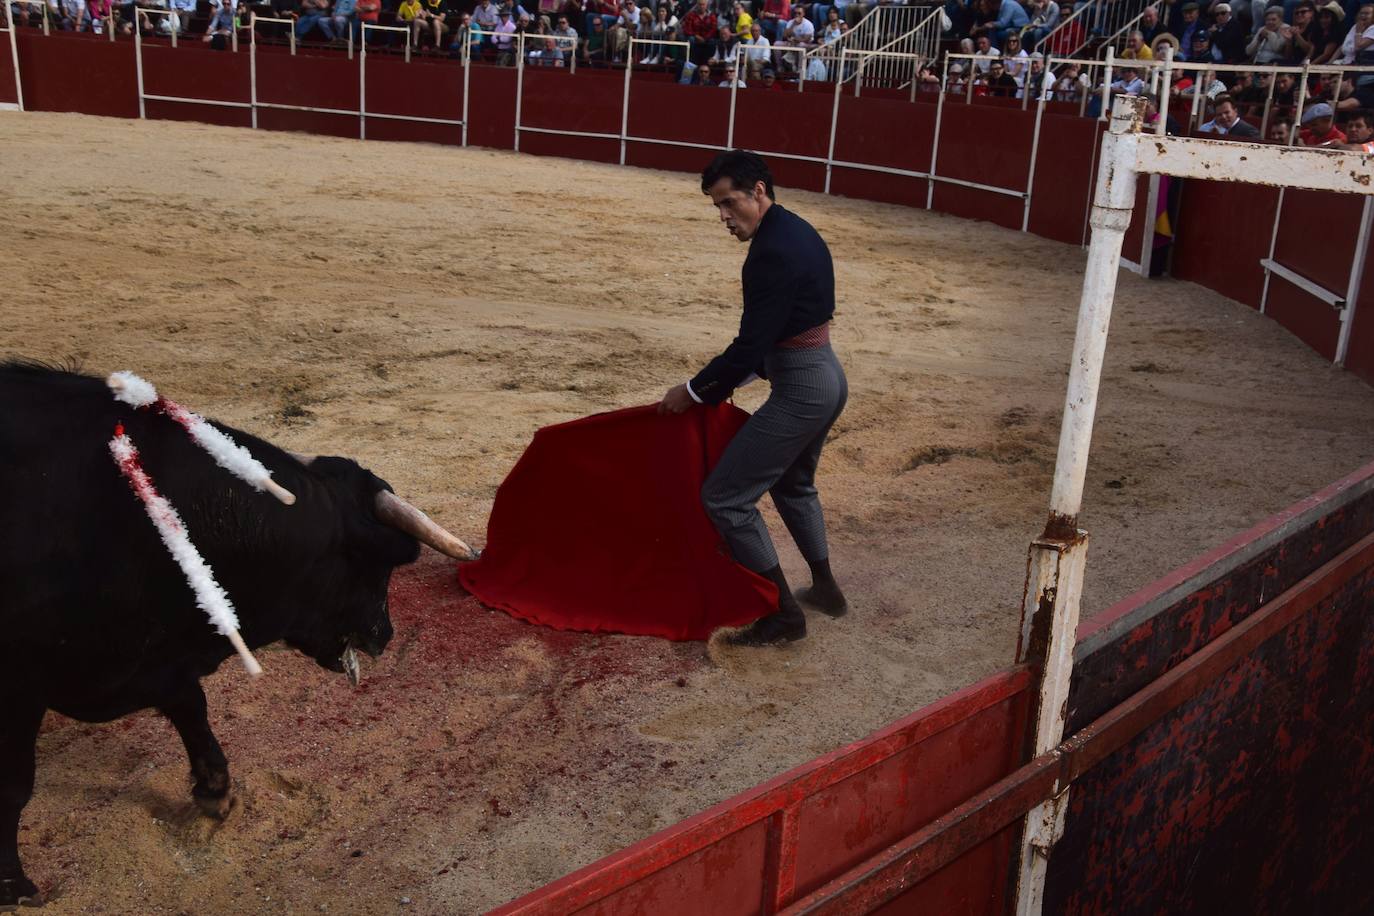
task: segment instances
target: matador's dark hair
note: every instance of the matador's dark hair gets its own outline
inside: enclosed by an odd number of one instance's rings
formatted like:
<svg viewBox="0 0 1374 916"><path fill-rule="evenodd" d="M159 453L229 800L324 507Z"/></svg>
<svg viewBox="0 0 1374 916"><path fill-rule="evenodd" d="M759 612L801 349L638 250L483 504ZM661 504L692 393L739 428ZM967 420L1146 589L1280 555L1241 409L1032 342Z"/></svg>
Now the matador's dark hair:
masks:
<svg viewBox="0 0 1374 916"><path fill-rule="evenodd" d="M754 188L756 182L763 181L768 199L775 200L772 175L764 159L756 153L745 150L736 149L719 153L703 171L701 175L701 185L703 193L709 194L710 190L722 177L729 178L734 189L749 192Z"/></svg>

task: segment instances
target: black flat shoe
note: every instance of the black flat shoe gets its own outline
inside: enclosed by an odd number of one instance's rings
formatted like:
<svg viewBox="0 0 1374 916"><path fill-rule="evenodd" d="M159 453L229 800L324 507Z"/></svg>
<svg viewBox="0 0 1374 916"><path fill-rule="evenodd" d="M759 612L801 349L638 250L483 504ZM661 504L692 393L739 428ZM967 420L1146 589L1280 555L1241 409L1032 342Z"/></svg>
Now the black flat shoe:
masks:
<svg viewBox="0 0 1374 916"><path fill-rule="evenodd" d="M796 641L806 636L805 618L778 612L761 618L743 629L725 637L725 643L735 646L760 647Z"/></svg>
<svg viewBox="0 0 1374 916"><path fill-rule="evenodd" d="M797 600L833 618L837 618L845 616L848 610L847 600L837 586L813 586L799 590L794 594Z"/></svg>

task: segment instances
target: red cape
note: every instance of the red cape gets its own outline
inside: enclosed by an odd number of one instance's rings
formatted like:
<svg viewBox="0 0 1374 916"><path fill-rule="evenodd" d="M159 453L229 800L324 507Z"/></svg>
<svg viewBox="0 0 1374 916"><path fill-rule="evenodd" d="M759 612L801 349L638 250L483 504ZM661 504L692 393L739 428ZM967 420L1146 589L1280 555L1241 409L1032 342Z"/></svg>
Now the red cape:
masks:
<svg viewBox="0 0 1374 916"><path fill-rule="evenodd" d="M654 406L625 409L541 429L498 490L481 559L459 565L461 584L481 601L524 620L560 629L650 635L676 640L705 640L716 627L744 625L776 609L776 586L734 562L701 505L700 490L709 471L749 414L731 405L694 408L681 415L658 416Z"/></svg>

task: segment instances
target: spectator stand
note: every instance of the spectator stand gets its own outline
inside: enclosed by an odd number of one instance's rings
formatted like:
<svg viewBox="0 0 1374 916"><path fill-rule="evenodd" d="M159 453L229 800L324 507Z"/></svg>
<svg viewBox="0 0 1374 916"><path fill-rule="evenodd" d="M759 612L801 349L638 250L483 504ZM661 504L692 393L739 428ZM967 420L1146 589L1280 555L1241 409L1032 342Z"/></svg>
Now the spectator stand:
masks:
<svg viewBox="0 0 1374 916"><path fill-rule="evenodd" d="M836 66L845 50L870 51L885 50L921 54L932 60L937 56L940 31L937 27L933 39L929 36L932 19L938 26L941 21L942 6L877 5L851 28L837 39L828 43L818 43L808 48L790 49L780 43L773 48L779 56L786 54L796 57L799 89L803 88L813 59L826 69L826 80L835 81Z"/></svg>
<svg viewBox="0 0 1374 916"><path fill-rule="evenodd" d="M556 36L520 31L513 33L501 33L473 28L470 33L480 37L484 43L489 36L494 42L498 37L504 37L515 46L516 87L515 94L513 151L520 152L521 133L570 136L621 142L623 162L624 128L622 119L622 128L620 133L551 128L528 125L522 122L524 93L525 72L529 52L526 46L527 40L534 39L542 42L551 38L561 51L571 39L562 39ZM625 92L628 100L630 66L633 62L634 42L639 39L631 39L629 47L629 57L625 70ZM570 76L576 73L577 46L575 42L572 52L566 56L571 59L567 71ZM657 45L678 45L686 47L686 42L657 41Z"/></svg>
<svg viewBox="0 0 1374 916"><path fill-rule="evenodd" d="M894 38L872 52L851 48L861 63L861 74L854 80L856 97L865 86L871 88L910 89L911 101L915 101L921 69L937 64L946 17L942 7L935 7L910 30ZM837 68L832 58L827 64L827 79L834 81L842 67ZM804 87L805 78L798 80L799 91ZM830 46L822 46L813 50L819 52ZM816 58L826 60L817 53Z"/></svg>

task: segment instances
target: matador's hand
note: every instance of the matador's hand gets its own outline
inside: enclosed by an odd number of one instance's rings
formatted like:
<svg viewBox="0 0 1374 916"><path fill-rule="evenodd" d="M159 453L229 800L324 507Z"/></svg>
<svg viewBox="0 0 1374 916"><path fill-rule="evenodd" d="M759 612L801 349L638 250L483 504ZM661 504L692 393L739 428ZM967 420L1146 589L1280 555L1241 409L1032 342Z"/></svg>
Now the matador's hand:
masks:
<svg viewBox="0 0 1374 916"><path fill-rule="evenodd" d="M686 384L679 384L668 391L658 406L658 414L679 414L684 412L696 403L689 393Z"/></svg>

